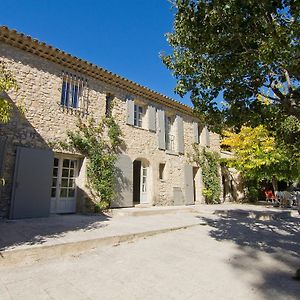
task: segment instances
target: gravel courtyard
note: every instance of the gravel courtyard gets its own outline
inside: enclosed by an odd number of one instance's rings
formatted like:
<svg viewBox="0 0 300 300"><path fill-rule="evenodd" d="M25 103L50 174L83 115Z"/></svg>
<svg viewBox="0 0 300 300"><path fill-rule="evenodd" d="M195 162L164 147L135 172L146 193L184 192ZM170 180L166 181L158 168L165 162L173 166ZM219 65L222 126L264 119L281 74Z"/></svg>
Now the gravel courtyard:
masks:
<svg viewBox="0 0 300 300"><path fill-rule="evenodd" d="M0 299L101 299L292 299L300 299L300 282L292 278L296 269L300 267L300 218L293 218L270 221L260 221L247 218L243 216L234 215L228 218L203 216L208 225L201 225L191 228L162 234L133 242L100 248L81 254L49 260L45 259L30 265L0 268Z"/></svg>

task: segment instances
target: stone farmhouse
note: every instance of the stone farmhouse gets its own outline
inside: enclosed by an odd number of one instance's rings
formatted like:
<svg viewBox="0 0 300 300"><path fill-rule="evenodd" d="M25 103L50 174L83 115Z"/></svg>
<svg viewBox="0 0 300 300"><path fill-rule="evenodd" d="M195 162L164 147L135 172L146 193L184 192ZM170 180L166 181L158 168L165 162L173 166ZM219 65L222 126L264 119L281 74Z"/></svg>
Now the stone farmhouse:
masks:
<svg viewBox="0 0 300 300"><path fill-rule="evenodd" d="M0 217L18 218L47 216L51 213L68 213L86 211L88 206L89 192L86 185L86 158L78 154L66 153L51 148L51 142L66 139L67 130L75 130L78 114L87 119L91 117L98 121L107 111L108 104L114 99L112 114L120 127L126 145L118 157L117 166L121 173L117 186L117 196L111 203L111 207L131 207L135 205L188 205L205 202L201 192L203 188L201 172L198 167L190 158L193 143L220 152L219 136L207 130L194 115L192 108L95 65L6 27L0 27L0 59L14 75L20 88L4 96L14 105L12 117L8 124L0 125L0 177L5 178L5 185L1 186ZM26 110L23 116L16 107L20 101Z"/></svg>

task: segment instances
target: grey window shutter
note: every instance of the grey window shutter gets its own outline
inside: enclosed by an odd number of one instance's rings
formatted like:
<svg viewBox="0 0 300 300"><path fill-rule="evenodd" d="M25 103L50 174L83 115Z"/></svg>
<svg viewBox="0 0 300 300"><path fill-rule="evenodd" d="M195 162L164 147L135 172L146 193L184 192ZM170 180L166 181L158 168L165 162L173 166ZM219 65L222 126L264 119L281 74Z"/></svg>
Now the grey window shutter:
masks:
<svg viewBox="0 0 300 300"><path fill-rule="evenodd" d="M177 115L176 117L177 129L177 152L183 154L184 152L184 132L183 121L182 117Z"/></svg>
<svg viewBox="0 0 300 300"><path fill-rule="evenodd" d="M205 128L205 137L206 141L205 139L206 145L208 147L210 147L210 136L209 131L206 125Z"/></svg>
<svg viewBox="0 0 300 300"><path fill-rule="evenodd" d="M150 105L148 107L148 122L149 120L148 128L151 132L152 131L156 132L156 108L154 106Z"/></svg>
<svg viewBox="0 0 300 300"><path fill-rule="evenodd" d="M206 146L206 136L205 127L201 124L200 128L199 126L200 138L200 145L204 147Z"/></svg>
<svg viewBox="0 0 300 300"><path fill-rule="evenodd" d="M165 111L160 109L157 110L158 120L158 148L164 150L166 149L165 132Z"/></svg>
<svg viewBox="0 0 300 300"><path fill-rule="evenodd" d="M199 144L199 126L197 122L193 122L193 126L194 142L198 144Z"/></svg>
<svg viewBox="0 0 300 300"><path fill-rule="evenodd" d="M134 125L134 100L132 98L128 97L126 101L127 103L127 124Z"/></svg>

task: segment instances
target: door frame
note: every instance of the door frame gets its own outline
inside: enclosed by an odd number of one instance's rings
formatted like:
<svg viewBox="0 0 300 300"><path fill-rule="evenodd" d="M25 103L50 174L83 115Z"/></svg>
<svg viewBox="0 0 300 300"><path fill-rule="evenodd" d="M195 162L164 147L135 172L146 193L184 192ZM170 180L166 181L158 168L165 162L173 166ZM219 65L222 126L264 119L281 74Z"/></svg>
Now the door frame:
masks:
<svg viewBox="0 0 300 300"><path fill-rule="evenodd" d="M141 161L140 178L140 194L139 199L140 197L140 204L148 204L149 202L149 191L148 193L149 187L149 164L147 167L145 161ZM143 192L144 183L143 178L144 180L144 171L145 169L146 173L145 179L146 177L145 184L146 190L147 191Z"/></svg>
<svg viewBox="0 0 300 300"><path fill-rule="evenodd" d="M133 205L146 204L151 204L151 172L150 163L147 159L143 158L137 158L133 161L132 165L133 171ZM143 192L143 172L144 168L146 171L146 192ZM138 162L138 168L134 165Z"/></svg>

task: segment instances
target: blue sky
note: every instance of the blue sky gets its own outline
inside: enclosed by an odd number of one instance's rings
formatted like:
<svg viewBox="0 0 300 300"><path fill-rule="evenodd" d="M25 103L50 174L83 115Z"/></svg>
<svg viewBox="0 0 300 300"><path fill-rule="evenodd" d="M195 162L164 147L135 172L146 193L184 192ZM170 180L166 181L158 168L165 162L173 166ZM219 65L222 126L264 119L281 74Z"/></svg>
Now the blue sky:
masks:
<svg viewBox="0 0 300 300"><path fill-rule="evenodd" d="M176 82L171 73L163 64L159 56L160 52L171 52L164 34L171 31L174 13L171 3L167 0L84 0L59 0L13 0L1 0L1 10L0 23L28 35L33 37L95 64L182 102L191 105L187 96L183 100L173 92Z"/></svg>

